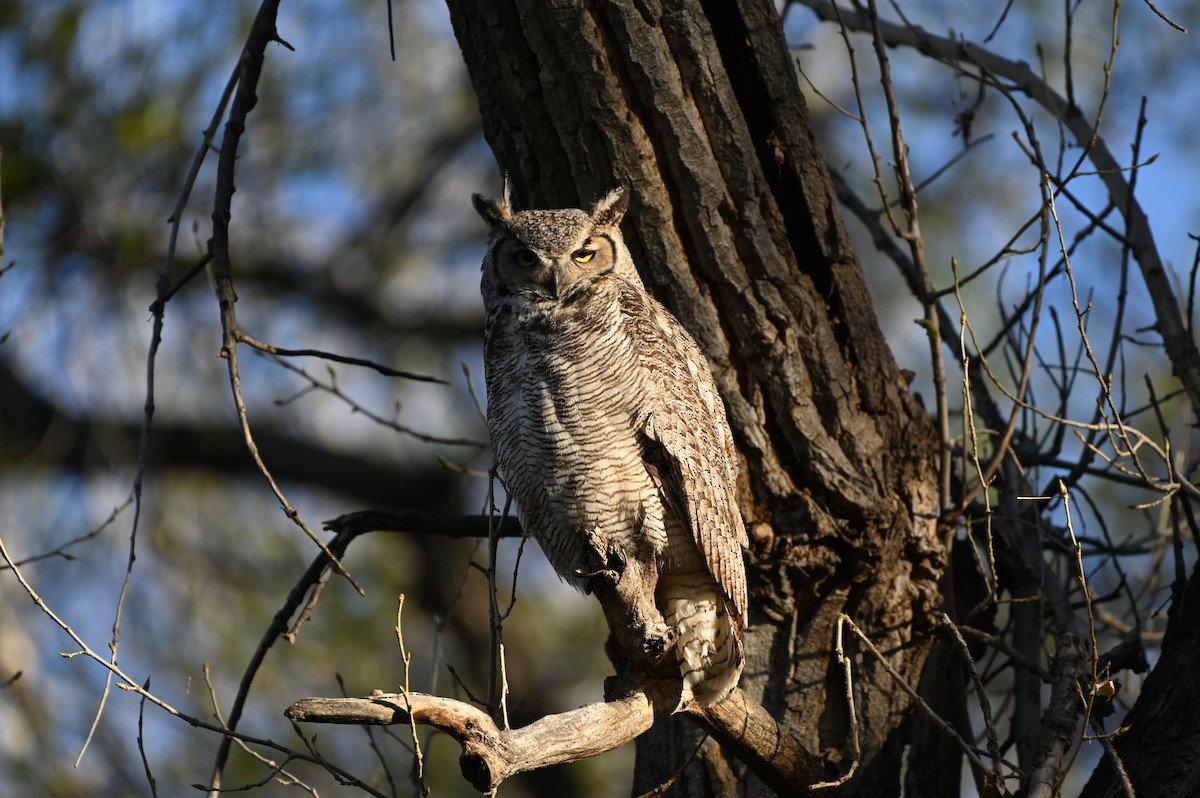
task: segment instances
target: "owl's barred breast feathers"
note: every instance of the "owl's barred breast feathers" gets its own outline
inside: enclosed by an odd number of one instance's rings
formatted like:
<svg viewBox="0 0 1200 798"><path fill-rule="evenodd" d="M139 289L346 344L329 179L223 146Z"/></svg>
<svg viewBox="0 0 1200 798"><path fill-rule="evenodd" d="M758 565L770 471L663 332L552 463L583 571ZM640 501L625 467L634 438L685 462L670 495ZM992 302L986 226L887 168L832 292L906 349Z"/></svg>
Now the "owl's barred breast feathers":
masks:
<svg viewBox="0 0 1200 798"><path fill-rule="evenodd" d="M618 229L630 197L624 188L602 198L590 213L576 209L511 212L506 198L499 203L475 196L475 207L493 230L483 263L482 290L487 313L485 352L489 431L498 467L527 531L537 539L559 576L582 588L588 533L598 533L655 576L654 603L669 628L686 692L703 705L721 700L737 683L745 661L742 638L747 602L742 549L747 541L736 499L736 457L723 406L701 351L680 324L644 288Z"/></svg>

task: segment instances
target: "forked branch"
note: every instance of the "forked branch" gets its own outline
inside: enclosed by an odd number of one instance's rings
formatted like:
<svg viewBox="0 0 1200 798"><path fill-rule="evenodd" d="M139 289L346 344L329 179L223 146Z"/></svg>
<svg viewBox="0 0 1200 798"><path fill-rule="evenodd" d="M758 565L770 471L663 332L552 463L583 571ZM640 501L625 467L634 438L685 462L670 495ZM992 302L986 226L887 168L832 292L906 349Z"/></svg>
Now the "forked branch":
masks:
<svg viewBox="0 0 1200 798"><path fill-rule="evenodd" d="M364 698L307 698L296 701L284 714L294 722L379 725L416 724L433 726L455 739L462 745L460 764L464 777L480 792L494 791L504 780L519 773L596 756L633 740L652 726L658 719L681 711L689 714L781 795L808 795L808 786L820 780L823 774L815 758L743 691L737 690L715 707L680 709L680 690L674 681L655 680L623 697L548 716L522 728L502 731L485 712L466 702L420 693L386 694L378 691Z"/></svg>
<svg viewBox="0 0 1200 798"><path fill-rule="evenodd" d="M484 711L466 702L420 693L386 694L378 691L365 698L306 698L296 702L284 713L292 721L368 725L419 724L433 726L461 743L460 766L464 776L479 792L492 792L507 778L519 773L594 756L629 742L651 727L657 714L674 708L670 696L639 691L612 702L591 704L569 712L548 716L522 728L502 731ZM673 701L678 704L678 690Z"/></svg>
<svg viewBox="0 0 1200 798"><path fill-rule="evenodd" d="M808 786L824 780L825 775L817 760L759 704L738 689L718 705L704 708L682 698L677 663L664 650L654 630L662 625L661 615L645 599L654 594L640 569L600 535L589 536L593 572L586 575L624 655L617 677L606 682L606 694L618 697L567 712L547 716L521 729L500 729L489 714L472 704L423 693L384 694L378 691L366 698L308 698L295 702L284 714L293 721L380 725L404 723L434 726L459 741L464 751L459 761L465 778L480 791L489 792L511 775L595 756L623 745L650 729L657 720L679 712L689 715L779 794L808 794ZM438 516L394 511L352 514L328 523L339 528L339 537L356 535L351 527L386 522L399 529L423 528ZM472 520L477 528L489 519L478 517Z"/></svg>

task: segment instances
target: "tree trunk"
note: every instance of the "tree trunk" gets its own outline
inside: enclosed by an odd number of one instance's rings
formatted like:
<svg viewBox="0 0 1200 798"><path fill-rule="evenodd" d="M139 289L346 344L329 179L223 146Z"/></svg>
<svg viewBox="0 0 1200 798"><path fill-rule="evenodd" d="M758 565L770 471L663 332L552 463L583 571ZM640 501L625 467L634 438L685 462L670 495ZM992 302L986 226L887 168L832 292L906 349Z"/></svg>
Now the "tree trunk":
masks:
<svg viewBox="0 0 1200 798"><path fill-rule="evenodd" d="M858 265L848 242L772 2L632 2L546 4L532 0L450 0L452 20L480 101L485 131L502 170L510 176L516 207L585 207L621 181L634 187L625 236L647 284L694 335L708 356L727 407L742 460L742 510L750 533L748 663L741 685L811 750L825 755L832 776L849 767L850 729L842 672L832 653L838 614L849 614L908 683L916 687L930 643L929 616L939 605L938 584L946 554L937 534L936 435L927 415L912 398L882 336ZM898 792L902 729L911 703L881 667L848 638L863 761L842 795L884 795ZM704 737L698 729L676 718L640 738L634 791L649 790L677 773ZM677 781L673 795L729 795L747 775L709 740Z"/></svg>
<svg viewBox="0 0 1200 798"><path fill-rule="evenodd" d="M1173 588L1167 629L1157 663L1146 679L1135 704L1122 721L1128 731L1113 738L1113 745L1135 794L1140 798L1189 798L1200 794L1200 771L1194 755L1200 749L1200 670L1196 665L1200 655L1200 571L1194 571L1189 580L1181 572ZM1127 795L1111 755L1106 755L1081 793L1081 798L1114 798ZM1129 664L1113 663L1113 672ZM1113 732L1111 721L1106 731ZM1135 656L1140 656L1140 645Z"/></svg>

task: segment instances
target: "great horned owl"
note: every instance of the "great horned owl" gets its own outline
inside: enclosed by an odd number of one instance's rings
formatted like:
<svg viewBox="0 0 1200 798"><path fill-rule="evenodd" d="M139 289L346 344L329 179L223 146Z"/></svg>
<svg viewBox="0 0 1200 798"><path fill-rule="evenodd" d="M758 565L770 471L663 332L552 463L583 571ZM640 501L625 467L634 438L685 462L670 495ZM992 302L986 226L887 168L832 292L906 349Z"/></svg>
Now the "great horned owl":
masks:
<svg viewBox="0 0 1200 798"><path fill-rule="evenodd" d="M664 639L677 654L686 697L705 705L722 700L737 684L745 661L742 636L747 604L742 548L748 543L735 495L737 460L724 408L701 350L675 318L645 290L618 227L629 203L629 189L619 188L599 201L590 214L580 209L510 211L507 193L501 203L474 195L474 206L492 230L482 268L482 290L486 311L485 354L488 428L499 472L517 504L523 527L536 538L559 576L584 589L589 535L598 535L649 574Z"/></svg>

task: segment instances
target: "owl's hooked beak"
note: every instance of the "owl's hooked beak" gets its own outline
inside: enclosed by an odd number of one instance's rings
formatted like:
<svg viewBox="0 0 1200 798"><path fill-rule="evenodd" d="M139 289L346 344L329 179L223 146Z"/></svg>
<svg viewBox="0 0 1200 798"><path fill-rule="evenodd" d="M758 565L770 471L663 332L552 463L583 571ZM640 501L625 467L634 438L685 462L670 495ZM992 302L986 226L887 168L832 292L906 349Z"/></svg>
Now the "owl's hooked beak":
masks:
<svg viewBox="0 0 1200 798"><path fill-rule="evenodd" d="M550 295L553 300L560 300L560 272L557 265L552 265L550 269L550 276L549 283Z"/></svg>

